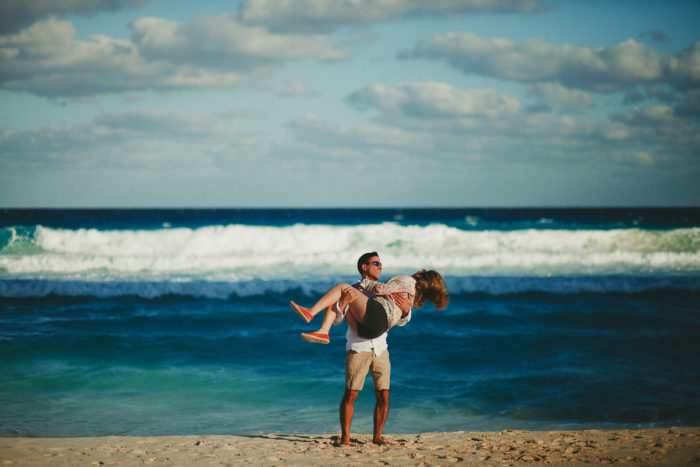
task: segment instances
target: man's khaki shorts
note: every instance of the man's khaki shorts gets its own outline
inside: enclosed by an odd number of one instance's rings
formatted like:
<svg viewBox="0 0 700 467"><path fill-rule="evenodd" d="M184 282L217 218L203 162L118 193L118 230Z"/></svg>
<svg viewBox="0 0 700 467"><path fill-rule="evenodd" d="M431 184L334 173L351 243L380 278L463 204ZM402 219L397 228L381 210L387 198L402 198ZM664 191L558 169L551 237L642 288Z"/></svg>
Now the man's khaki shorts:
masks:
<svg viewBox="0 0 700 467"><path fill-rule="evenodd" d="M385 350L379 357L375 356L373 351L365 352L356 352L351 350L346 353L345 365L346 375L345 389L352 390L362 391L367 373L371 371L375 390L388 390L390 387L390 377L391 367L389 357L389 351Z"/></svg>

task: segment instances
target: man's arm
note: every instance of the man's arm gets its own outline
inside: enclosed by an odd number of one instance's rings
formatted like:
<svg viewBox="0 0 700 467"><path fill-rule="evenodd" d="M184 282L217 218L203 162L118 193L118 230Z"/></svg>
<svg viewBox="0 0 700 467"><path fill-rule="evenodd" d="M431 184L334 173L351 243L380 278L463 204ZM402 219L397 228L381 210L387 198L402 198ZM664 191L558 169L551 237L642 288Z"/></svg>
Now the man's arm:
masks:
<svg viewBox="0 0 700 467"><path fill-rule="evenodd" d="M337 307L341 310L345 310L345 307L349 305L352 302L359 297L365 295L360 291L353 287L348 287L342 291L340 299L337 303Z"/></svg>
<svg viewBox="0 0 700 467"><path fill-rule="evenodd" d="M402 311L402 317L405 317L410 311L412 307L413 303L413 298L408 298L406 293L394 293L391 297L396 304Z"/></svg>

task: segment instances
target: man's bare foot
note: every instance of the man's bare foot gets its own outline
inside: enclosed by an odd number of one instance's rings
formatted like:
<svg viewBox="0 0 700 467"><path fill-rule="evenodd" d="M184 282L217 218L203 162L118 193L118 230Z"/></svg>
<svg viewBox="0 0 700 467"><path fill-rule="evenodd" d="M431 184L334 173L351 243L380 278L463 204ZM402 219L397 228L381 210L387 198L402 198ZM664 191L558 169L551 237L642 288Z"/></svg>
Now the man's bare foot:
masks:
<svg viewBox="0 0 700 467"><path fill-rule="evenodd" d="M386 445L388 444L383 438L379 437L374 437L373 439L373 443L379 445Z"/></svg>
<svg viewBox="0 0 700 467"><path fill-rule="evenodd" d="M355 445L351 442L350 438L341 438L338 443L338 446L353 446Z"/></svg>

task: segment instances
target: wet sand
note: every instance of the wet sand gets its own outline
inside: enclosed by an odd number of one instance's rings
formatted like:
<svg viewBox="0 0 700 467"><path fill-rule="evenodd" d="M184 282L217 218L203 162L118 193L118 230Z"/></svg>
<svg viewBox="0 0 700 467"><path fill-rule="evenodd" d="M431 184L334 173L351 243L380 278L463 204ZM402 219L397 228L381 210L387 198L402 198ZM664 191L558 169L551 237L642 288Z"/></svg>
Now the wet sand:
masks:
<svg viewBox="0 0 700 467"><path fill-rule="evenodd" d="M700 465L700 428L668 428L662 429L627 430L535 431L506 430L499 432L456 432L385 435L388 445L379 447L371 442L371 435L359 434L352 436L353 446L337 446L338 435L275 434L239 436L98 437L91 438L0 438L0 465L43 466L47 465L110 466L156 465L160 466L201 465L303 466L312 465L407 465L430 466L458 464L501 465L530 465L537 464L560 465Z"/></svg>

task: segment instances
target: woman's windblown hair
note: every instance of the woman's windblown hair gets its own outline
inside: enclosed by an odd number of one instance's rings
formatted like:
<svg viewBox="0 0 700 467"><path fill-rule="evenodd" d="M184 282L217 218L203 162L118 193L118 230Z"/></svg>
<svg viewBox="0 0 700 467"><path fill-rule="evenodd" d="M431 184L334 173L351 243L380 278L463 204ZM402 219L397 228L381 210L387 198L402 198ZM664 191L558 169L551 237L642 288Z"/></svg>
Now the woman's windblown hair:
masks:
<svg viewBox="0 0 700 467"><path fill-rule="evenodd" d="M433 270L422 270L417 272L412 276L416 281L416 293L414 302L414 306L418 308L422 307L426 300L432 302L439 311L447 306L449 299L444 280L438 272Z"/></svg>

